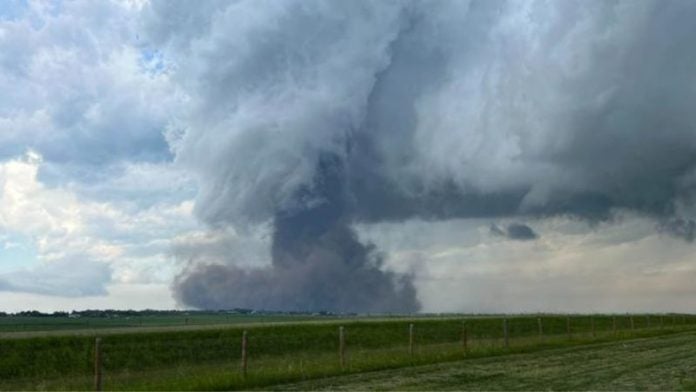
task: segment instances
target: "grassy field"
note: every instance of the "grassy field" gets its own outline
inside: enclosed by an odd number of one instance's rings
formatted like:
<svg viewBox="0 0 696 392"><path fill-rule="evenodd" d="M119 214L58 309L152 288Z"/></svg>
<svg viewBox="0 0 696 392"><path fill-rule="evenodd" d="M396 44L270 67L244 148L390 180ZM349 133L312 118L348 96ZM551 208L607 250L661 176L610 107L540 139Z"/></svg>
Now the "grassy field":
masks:
<svg viewBox="0 0 696 392"><path fill-rule="evenodd" d="M163 331L112 328L92 331L101 335L103 386L108 390L213 390L257 388L336 376L367 372L473 359L508 358L511 353L532 353L540 351L658 336L677 336L696 327L694 317L677 315L571 316L546 315L541 317L543 336L539 336L539 316L509 316L506 323L499 317L395 318L284 320L279 321L251 319L244 322L215 325L201 323L200 328L167 330L168 326L162 325ZM94 336L66 331L60 336L50 336L56 331L40 336L25 337L23 332L8 333L0 342L0 389L93 389L94 355ZM249 332L249 370L246 378L240 373L241 336L244 329ZM346 366L342 369L337 356L339 324L345 327L347 350ZM410 324L414 325L414 348L411 356L408 345ZM509 346L505 348L504 325L508 326ZM465 353L462 338L466 329L467 348Z"/></svg>
<svg viewBox="0 0 696 392"><path fill-rule="evenodd" d="M122 329L191 326L191 327L233 324L302 321L336 319L336 317L326 316L298 315L273 314L267 315L245 314L234 314L195 312L190 314L164 315L139 315L124 317L82 317L78 318L60 317L49 317L15 316L0 317L0 336L15 332L75 331L73 330L110 329L124 328Z"/></svg>
<svg viewBox="0 0 696 392"><path fill-rule="evenodd" d="M276 390L501 390L696 390L696 332L685 332L678 334L544 350L528 353L491 358L479 358L439 364L398 369L327 378L299 383L274 386Z"/></svg>

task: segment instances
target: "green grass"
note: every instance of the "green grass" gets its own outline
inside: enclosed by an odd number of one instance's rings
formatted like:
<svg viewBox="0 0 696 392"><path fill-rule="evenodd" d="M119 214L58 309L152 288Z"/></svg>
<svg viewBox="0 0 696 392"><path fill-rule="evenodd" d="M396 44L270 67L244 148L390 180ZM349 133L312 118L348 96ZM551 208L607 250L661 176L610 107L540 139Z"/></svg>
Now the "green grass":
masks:
<svg viewBox="0 0 696 392"><path fill-rule="evenodd" d="M228 325L213 329L141 333L113 333L102 337L104 389L153 390L206 390L245 389L346 374L460 360L465 357L461 341L464 325L469 339L467 358L497 356L514 352L523 352L679 332L692 327L693 318L665 316L660 324L661 316L616 316L617 334L613 333L614 316L571 316L571 336L567 336L567 316L543 316L544 339L538 338L537 316L508 316L508 330L511 337L509 348L503 347L503 320L498 317L444 318L388 319L350 319L286 323ZM70 335L0 340L0 389L90 389L92 384L94 338L90 336ZM243 378L239 369L242 329L249 330L249 370L247 378ZM338 359L338 325L345 325L348 351L347 367L341 370ZM415 351L413 357L408 354L408 327L412 322L415 328ZM594 322L595 336L591 333Z"/></svg>
<svg viewBox="0 0 696 392"><path fill-rule="evenodd" d="M693 331L667 335L550 349L499 357L481 357L445 363L334 377L274 386L274 390L487 390L495 391L507 390L696 390L696 335Z"/></svg>

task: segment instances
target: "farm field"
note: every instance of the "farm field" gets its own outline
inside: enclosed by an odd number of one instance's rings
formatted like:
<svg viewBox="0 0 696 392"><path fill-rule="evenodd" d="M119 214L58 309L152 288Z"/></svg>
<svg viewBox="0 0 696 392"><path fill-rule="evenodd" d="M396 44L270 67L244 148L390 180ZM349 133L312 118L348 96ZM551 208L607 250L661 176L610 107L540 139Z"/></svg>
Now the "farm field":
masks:
<svg viewBox="0 0 696 392"><path fill-rule="evenodd" d="M155 315L137 315L125 317L82 317L78 318L60 317L14 316L0 317L0 337L9 333L20 332L77 331L123 329L156 328L164 327L169 328L184 327L195 329L201 326L217 326L229 324L279 322L288 322L335 319L337 317L313 315L271 314L228 314L213 312L193 312L189 314Z"/></svg>
<svg viewBox="0 0 696 392"><path fill-rule="evenodd" d="M49 390L72 389L88 390L95 388L95 368L99 370L103 390L212 390L243 389L300 385L299 388L334 388L331 377L343 376L347 386L385 370L429 373L423 365L454 363L453 368L441 368L456 373L456 362L482 361L481 366L496 366L524 355L562 350L572 353L585 347L623 347L639 339L694 338L696 317L683 315L579 315L454 316L447 317L387 318L355 318L269 321L250 318L244 322L218 325L160 326L125 329L111 328L86 332L79 330L21 332L6 333L0 341L0 390ZM240 366L243 330L248 334L248 368L245 377ZM341 362L339 354L339 327L344 327L345 354ZM425 376L423 385L414 380L413 389L427 388L429 378ZM95 352L95 336L100 336L98 367ZM388 381L375 380L376 389L387 388ZM405 384L397 389L411 388L411 384ZM481 388L496 389L494 384Z"/></svg>
<svg viewBox="0 0 696 392"><path fill-rule="evenodd" d="M335 377L293 384L274 386L274 390L550 390L696 390L696 332L687 332L673 335L653 337L548 350L490 358L482 358L439 364Z"/></svg>

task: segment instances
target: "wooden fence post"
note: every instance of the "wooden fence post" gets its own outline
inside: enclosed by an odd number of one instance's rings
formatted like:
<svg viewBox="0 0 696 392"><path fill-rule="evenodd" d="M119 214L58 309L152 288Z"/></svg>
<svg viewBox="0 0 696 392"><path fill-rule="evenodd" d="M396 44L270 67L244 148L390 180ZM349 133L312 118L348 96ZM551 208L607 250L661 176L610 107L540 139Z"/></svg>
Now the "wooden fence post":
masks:
<svg viewBox="0 0 696 392"><path fill-rule="evenodd" d="M412 356L413 356L414 336L414 324L411 323L409 326L409 355Z"/></svg>
<svg viewBox="0 0 696 392"><path fill-rule="evenodd" d="M245 380L247 375L248 361L248 335L245 329L242 334L241 351L241 365L242 375Z"/></svg>
<svg viewBox="0 0 696 392"><path fill-rule="evenodd" d="M630 316L630 326L632 331L635 330L634 317L632 316Z"/></svg>
<svg viewBox="0 0 696 392"><path fill-rule="evenodd" d="M95 340L94 353L95 353L94 362L94 387L95 391L102 391L102 379L101 342L101 338L98 336Z"/></svg>
<svg viewBox="0 0 696 392"><path fill-rule="evenodd" d="M339 326L339 352L341 370L345 368L345 331L343 326Z"/></svg>
<svg viewBox="0 0 696 392"><path fill-rule="evenodd" d="M508 322L507 318L504 318L503 321L503 326L504 342L504 346L506 349L509 348L509 337Z"/></svg>
<svg viewBox="0 0 696 392"><path fill-rule="evenodd" d="M567 335L568 339L570 339L572 338L571 333L571 321L570 316L567 316L566 324L567 330Z"/></svg>
<svg viewBox="0 0 696 392"><path fill-rule="evenodd" d="M538 331L539 339L542 340L543 338L543 327L542 318L538 316L537 321L538 327Z"/></svg>

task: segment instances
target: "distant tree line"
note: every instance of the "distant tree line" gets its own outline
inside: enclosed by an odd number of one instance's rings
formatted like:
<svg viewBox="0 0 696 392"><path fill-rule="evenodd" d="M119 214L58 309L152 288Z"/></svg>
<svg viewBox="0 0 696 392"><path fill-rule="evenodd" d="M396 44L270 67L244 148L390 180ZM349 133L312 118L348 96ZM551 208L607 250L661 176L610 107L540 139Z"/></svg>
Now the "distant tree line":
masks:
<svg viewBox="0 0 696 392"><path fill-rule="evenodd" d="M151 309L141 310L116 310L110 309L102 310L94 309L68 312L64 311L57 311L46 313L35 310L31 310L9 313L0 311L0 317L9 317L13 316L28 317L53 317L57 318L74 317L101 318L114 318L144 316L169 316L192 315L218 315L227 314L258 315L307 315L332 316L337 314L328 311L312 312L291 311L287 312L258 310L242 308L236 308L225 310L155 310Z"/></svg>

